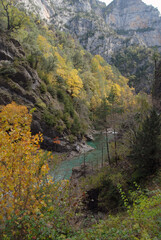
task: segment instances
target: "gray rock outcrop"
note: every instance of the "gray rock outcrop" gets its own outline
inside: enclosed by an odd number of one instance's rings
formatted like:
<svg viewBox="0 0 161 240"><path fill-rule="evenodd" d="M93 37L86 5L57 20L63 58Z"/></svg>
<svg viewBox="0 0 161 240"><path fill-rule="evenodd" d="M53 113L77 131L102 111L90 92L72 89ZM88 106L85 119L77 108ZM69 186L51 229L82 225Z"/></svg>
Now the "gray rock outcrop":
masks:
<svg viewBox="0 0 161 240"><path fill-rule="evenodd" d="M51 95L47 92L45 95L41 94L40 88L42 81L38 76L37 72L32 68L30 66L27 60L24 52L19 42L14 39L10 38L5 34L1 32L0 43L0 105L5 105L14 101L18 104L27 106L28 109L36 109L33 113L33 119L31 127L32 133L35 134L42 132L44 137L44 141L41 146L49 150L55 150L60 152L67 151L67 149L60 145L53 142L53 140L58 134L52 125L50 128L45 122L43 118L43 106L47 106L50 104L54 104L54 100ZM58 103L54 105L58 105Z"/></svg>
<svg viewBox="0 0 161 240"><path fill-rule="evenodd" d="M111 64L116 65L118 54L120 52L125 52L125 49L131 46L140 46L146 48L156 48L161 52L161 18L158 9L147 5L142 0L113 0L113 2L106 7L106 4L98 0L23 0L24 5L28 10L40 15L41 18L46 20L48 23L52 23L57 29L71 33L81 44L85 49L95 55L99 54ZM135 69L126 73L118 63L117 67L121 73L127 77L135 75L136 81L130 85L135 87L137 92L143 90L149 93L151 90L151 83L154 69L151 63L151 54L139 62L138 66L133 65ZM148 65L146 68L149 69L143 71L142 75L134 73L142 72L142 67L147 61ZM147 84L144 84L145 80Z"/></svg>
<svg viewBox="0 0 161 240"><path fill-rule="evenodd" d="M69 32L77 37L82 45L93 54L101 54L105 59L109 61L112 54L120 49L127 44L127 39L129 45L136 44L144 46L152 47L156 46L161 47L161 19L159 11L152 6L148 6L140 0L115 0L107 6L103 3L97 0L41 0L23 0L25 6L29 9L40 15L44 19L54 24L58 28Z"/></svg>

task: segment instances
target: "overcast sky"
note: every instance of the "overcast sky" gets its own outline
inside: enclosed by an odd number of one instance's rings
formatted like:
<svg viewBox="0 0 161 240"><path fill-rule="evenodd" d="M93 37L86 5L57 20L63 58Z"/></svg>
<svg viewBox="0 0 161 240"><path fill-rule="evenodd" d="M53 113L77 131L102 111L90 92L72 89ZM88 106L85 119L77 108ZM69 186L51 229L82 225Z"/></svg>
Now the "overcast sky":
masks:
<svg viewBox="0 0 161 240"><path fill-rule="evenodd" d="M149 5L154 5L152 6L157 7L161 14L161 0L141 0L144 2ZM99 0L106 3L107 4L108 4L113 1L111 0Z"/></svg>

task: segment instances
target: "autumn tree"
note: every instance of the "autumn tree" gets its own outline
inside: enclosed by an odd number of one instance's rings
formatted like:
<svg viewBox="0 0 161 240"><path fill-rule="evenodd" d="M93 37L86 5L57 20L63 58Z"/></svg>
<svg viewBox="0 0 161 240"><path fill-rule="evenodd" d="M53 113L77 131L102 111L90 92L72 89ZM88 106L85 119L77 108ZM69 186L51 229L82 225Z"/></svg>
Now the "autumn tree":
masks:
<svg viewBox="0 0 161 240"><path fill-rule="evenodd" d="M32 118L31 114L29 114L27 108L24 106L19 106L14 103L13 103L1 108L0 115L0 220L10 219L10 216L14 214L17 215L26 211L28 214L32 213L36 213L37 209L39 209L40 203L38 197L37 192L39 188L42 183L43 179L48 171L48 165L44 162L43 158L43 154L39 147L39 143L43 140L42 139L41 135L31 136L30 126Z"/></svg>
<svg viewBox="0 0 161 240"><path fill-rule="evenodd" d="M70 220L75 216L75 211L77 207L75 204L75 198L70 192L69 180L63 180L56 183L48 173L48 168L47 159L52 159L52 154L41 150L39 145L42 140L41 134L33 136L31 135L30 126L32 117L25 106L19 106L15 103L12 103L0 108L0 233L1 239L19 239L23 240L28 239L37 239L41 236L45 239L58 239L60 232L66 236L70 227L69 224ZM59 160L54 159L53 164ZM56 142L59 143L59 139L55 139Z"/></svg>
<svg viewBox="0 0 161 240"><path fill-rule="evenodd" d="M68 92L69 92L72 97L80 97L80 93L83 87L83 83L82 80L79 75L78 70L74 69L70 68L72 67L66 62L65 56L64 58L57 52L56 51L55 55L57 58L57 75L61 77L61 78L65 80L67 87Z"/></svg>

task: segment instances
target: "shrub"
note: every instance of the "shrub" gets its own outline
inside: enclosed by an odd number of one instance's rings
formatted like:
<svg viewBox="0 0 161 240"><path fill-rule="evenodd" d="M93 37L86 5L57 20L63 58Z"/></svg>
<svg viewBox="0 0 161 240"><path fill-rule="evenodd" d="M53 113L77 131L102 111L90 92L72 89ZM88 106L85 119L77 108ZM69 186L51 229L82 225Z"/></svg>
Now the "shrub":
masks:
<svg viewBox="0 0 161 240"><path fill-rule="evenodd" d="M66 94L63 90L59 89L57 91L57 96L58 100L64 103L66 98L65 94L66 96Z"/></svg>
<svg viewBox="0 0 161 240"><path fill-rule="evenodd" d="M57 120L55 116L56 115L51 114L48 110L45 110L43 114L43 118L46 124L52 127L54 127L56 124Z"/></svg>
<svg viewBox="0 0 161 240"><path fill-rule="evenodd" d="M63 117L63 120L67 128L70 129L72 125L72 119L71 121L69 113L65 113Z"/></svg>
<svg viewBox="0 0 161 240"><path fill-rule="evenodd" d="M47 91L46 83L45 85L42 81L40 87L40 92L43 94L45 94Z"/></svg>
<svg viewBox="0 0 161 240"><path fill-rule="evenodd" d="M32 117L25 106L17 106L14 102L1 109L0 116L0 160L0 177L1 181L0 192L0 197L1 201L0 208L0 220L3 222L5 219L10 221L11 215L16 215L23 214L24 210L28 211L29 215L30 213L34 214L39 207L40 207L38 199L37 191L41 183L43 178L48 171L48 167L42 157L43 153L39 148L39 144L42 140L42 136L40 135L31 136L30 128Z"/></svg>
<svg viewBox="0 0 161 240"><path fill-rule="evenodd" d="M47 160L52 158L52 154L48 152L43 152L40 148L39 144L42 140L41 134L33 136L32 137L30 128L32 117L25 106L19 106L14 103L12 103L0 109L0 193L0 235L2 240L50 239L54 239L61 240L66 239L71 236L72 230L70 223L71 218L75 216L74 203L72 206L72 201L76 201L71 196L69 197L70 190L68 181L53 182L52 178L48 174L47 176L48 170Z"/></svg>
<svg viewBox="0 0 161 240"><path fill-rule="evenodd" d="M37 98L36 105L37 106L43 109L43 110L46 109L46 104L39 98Z"/></svg>
<svg viewBox="0 0 161 240"><path fill-rule="evenodd" d="M50 93L53 98L57 97L56 96L56 90L54 86L51 85L53 84L49 84L47 87L47 91Z"/></svg>
<svg viewBox="0 0 161 240"><path fill-rule="evenodd" d="M81 134L80 133L80 131L81 125L79 119L76 115L74 118L74 119L71 129L72 134L77 135Z"/></svg>

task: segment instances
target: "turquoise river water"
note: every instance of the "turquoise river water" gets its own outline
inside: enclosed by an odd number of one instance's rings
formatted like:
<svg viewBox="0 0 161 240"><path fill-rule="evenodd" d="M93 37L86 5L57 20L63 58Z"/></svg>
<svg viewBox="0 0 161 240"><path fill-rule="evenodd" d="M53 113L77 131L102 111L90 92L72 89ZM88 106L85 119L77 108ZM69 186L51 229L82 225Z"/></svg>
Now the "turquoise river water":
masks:
<svg viewBox="0 0 161 240"><path fill-rule="evenodd" d="M72 174L72 168L79 166L84 163L84 160L85 158L85 162L91 165L91 166L96 167L102 163L102 147L103 149L103 158L105 162L107 159L107 154L105 144L106 146L105 141L106 143L105 135L95 135L95 140L90 142L88 142L86 143L94 148L95 149L91 151L73 158L69 160L63 161L62 161L58 166L51 174L56 181L58 181L64 179L70 179L70 178Z"/></svg>

